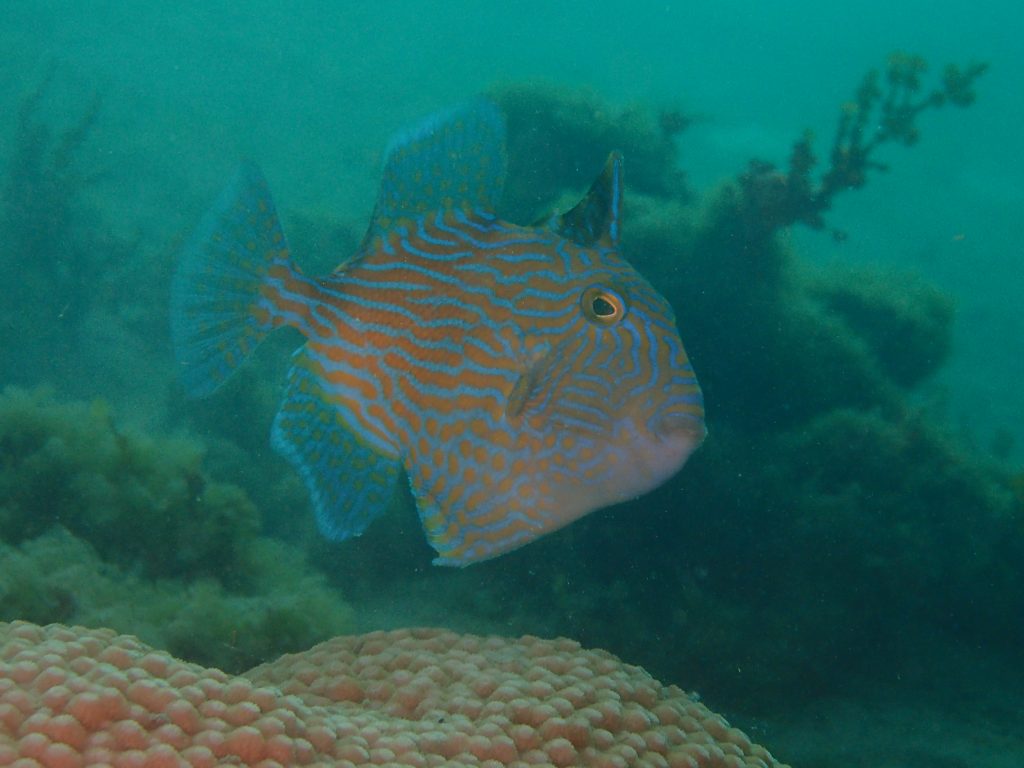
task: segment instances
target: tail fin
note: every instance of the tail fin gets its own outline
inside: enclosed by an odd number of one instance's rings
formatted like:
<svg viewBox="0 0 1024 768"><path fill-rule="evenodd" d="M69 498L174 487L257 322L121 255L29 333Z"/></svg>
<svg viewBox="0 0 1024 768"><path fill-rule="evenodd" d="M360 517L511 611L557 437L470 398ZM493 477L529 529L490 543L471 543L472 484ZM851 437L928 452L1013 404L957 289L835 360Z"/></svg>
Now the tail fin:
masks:
<svg viewBox="0 0 1024 768"><path fill-rule="evenodd" d="M287 245L264 176L254 164L244 164L204 218L183 251L172 286L171 309L172 340L183 383L188 393L196 398L215 391L252 352L268 332L283 322L264 290L275 279L299 278L289 261Z"/></svg>

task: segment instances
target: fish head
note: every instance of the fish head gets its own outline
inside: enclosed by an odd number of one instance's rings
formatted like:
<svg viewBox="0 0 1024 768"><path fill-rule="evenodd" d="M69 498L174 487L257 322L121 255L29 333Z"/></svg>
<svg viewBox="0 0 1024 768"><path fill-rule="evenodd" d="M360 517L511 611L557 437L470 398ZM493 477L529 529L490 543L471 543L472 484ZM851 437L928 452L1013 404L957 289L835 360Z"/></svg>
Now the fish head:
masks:
<svg viewBox="0 0 1024 768"><path fill-rule="evenodd" d="M563 519L574 519L592 510L635 497L652 490L677 472L705 437L703 396L677 330L674 313L667 300L614 251L580 251L570 263L575 269L566 309L571 321L536 338L505 410L508 417L523 419L551 450L546 456L545 472L549 498ZM569 244L561 245L563 255L573 247Z"/></svg>
<svg viewBox="0 0 1024 768"><path fill-rule="evenodd" d="M579 355L576 369L570 371L569 381L574 383L561 394L568 400L583 401L589 382L592 394L602 402L607 421L599 454L604 454L603 482L605 498L624 500L654 489L678 471L703 440L706 433L702 393L678 332L674 314L669 302L627 264L623 263L616 278L590 283L580 293L580 312L593 355ZM594 387L594 383L603 376L604 387Z"/></svg>
<svg viewBox="0 0 1024 768"><path fill-rule="evenodd" d="M654 489L678 471L706 436L702 393L681 340L672 306L619 252L618 227L620 158L614 153L587 196L570 212L553 218L550 226L557 239L551 248L564 285L559 323L550 323L529 342L522 374L508 401L507 416L525 418L549 448L542 459L548 500L564 523L592 510L635 497ZM541 306L523 316L539 315Z"/></svg>

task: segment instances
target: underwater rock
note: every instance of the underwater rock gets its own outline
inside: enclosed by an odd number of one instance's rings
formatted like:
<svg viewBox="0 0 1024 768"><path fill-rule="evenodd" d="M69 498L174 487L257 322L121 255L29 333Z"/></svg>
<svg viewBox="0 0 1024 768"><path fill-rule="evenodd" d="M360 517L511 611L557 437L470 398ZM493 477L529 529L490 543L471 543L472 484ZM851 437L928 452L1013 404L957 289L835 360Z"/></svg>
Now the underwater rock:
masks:
<svg viewBox="0 0 1024 768"><path fill-rule="evenodd" d="M1024 614L1024 596L1018 588L1024 561L1024 537L1019 536L1020 507L1007 472L967 452L961 444L921 415L910 413L899 419L887 419L872 413L839 410L819 418L779 442L780 489L788 486L791 501L786 535L764 542L779 560L777 576L801 605L819 605L823 610L806 612L807 627L831 613L836 631L857 632L862 642L885 648L889 664L914 653L901 636L908 624L994 647L1018 648L1024 637L1024 626L1005 617Z"/></svg>

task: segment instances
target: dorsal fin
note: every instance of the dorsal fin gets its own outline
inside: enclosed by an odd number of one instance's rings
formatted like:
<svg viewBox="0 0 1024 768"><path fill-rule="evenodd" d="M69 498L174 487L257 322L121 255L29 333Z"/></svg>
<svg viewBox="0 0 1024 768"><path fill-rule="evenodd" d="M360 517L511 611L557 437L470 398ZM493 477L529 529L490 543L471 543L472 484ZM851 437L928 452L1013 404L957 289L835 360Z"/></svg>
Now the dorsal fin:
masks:
<svg viewBox="0 0 1024 768"><path fill-rule="evenodd" d="M504 118L493 103L482 98L435 115L419 125L396 136L388 149L378 197L366 240L387 231L398 219L415 217L431 211L458 208L493 211L501 194L506 172L505 129Z"/></svg>
<svg viewBox="0 0 1024 768"><path fill-rule="evenodd" d="M622 154L616 150L610 154L602 171L584 197L572 210L553 218L552 227L558 234L583 246L590 246L598 242L614 247L618 245L622 190Z"/></svg>

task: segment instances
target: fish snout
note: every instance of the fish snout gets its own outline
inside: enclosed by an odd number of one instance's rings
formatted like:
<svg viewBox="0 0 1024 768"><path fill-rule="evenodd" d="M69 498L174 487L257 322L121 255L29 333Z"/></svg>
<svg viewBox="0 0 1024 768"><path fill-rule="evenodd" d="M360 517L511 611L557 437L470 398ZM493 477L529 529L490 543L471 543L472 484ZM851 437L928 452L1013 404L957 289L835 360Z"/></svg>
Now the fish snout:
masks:
<svg viewBox="0 0 1024 768"><path fill-rule="evenodd" d="M707 430L702 416L689 410L667 409L658 413L651 422L651 430L655 437L664 442L682 441L692 443L692 450L699 446L706 435Z"/></svg>
<svg viewBox="0 0 1024 768"><path fill-rule="evenodd" d="M698 395L688 397L679 401L665 403L647 423L649 435L644 451L647 468L656 484L660 484L676 473L686 462L692 453L701 445L707 433L703 413L703 408Z"/></svg>

